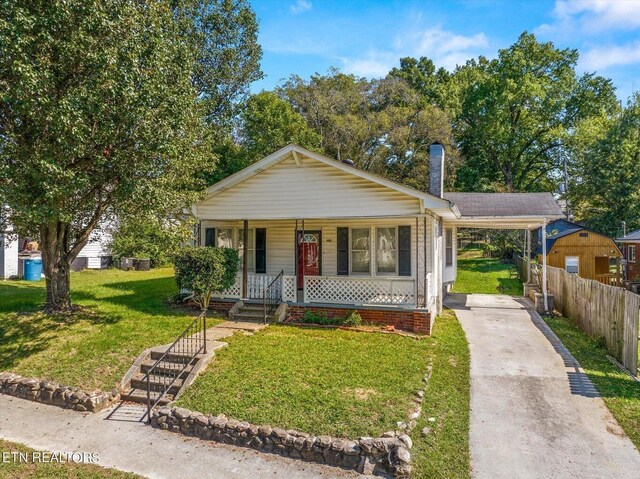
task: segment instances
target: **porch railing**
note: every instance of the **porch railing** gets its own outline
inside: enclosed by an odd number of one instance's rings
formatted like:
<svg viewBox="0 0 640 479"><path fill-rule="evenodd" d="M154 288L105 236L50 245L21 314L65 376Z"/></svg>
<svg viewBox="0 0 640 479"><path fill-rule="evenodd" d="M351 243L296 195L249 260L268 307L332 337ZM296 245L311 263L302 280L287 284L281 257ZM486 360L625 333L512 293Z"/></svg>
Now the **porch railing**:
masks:
<svg viewBox="0 0 640 479"><path fill-rule="evenodd" d="M391 305L416 305L415 290L415 279L400 278L337 276L305 276L304 281L304 302L316 303Z"/></svg>
<svg viewBox="0 0 640 479"><path fill-rule="evenodd" d="M263 303L264 323L267 323L267 318L276 307L282 302L283 284L284 271L281 271L279 275L274 278L268 286L263 291Z"/></svg>
<svg viewBox="0 0 640 479"><path fill-rule="evenodd" d="M206 354L206 311L202 311L198 317L194 319L178 338L174 341L154 364L148 370L144 378L147 386L147 420L151 421L151 412L165 396L192 363L198 354Z"/></svg>
<svg viewBox="0 0 640 479"><path fill-rule="evenodd" d="M262 299L264 290L267 287L278 277L280 277L282 292L282 300L289 302L297 301L296 277L282 274L274 275L250 273L247 276L247 299ZM242 274L238 273L234 284L228 289L224 291L214 293L214 297L219 298L238 299L241 297L242 283Z"/></svg>

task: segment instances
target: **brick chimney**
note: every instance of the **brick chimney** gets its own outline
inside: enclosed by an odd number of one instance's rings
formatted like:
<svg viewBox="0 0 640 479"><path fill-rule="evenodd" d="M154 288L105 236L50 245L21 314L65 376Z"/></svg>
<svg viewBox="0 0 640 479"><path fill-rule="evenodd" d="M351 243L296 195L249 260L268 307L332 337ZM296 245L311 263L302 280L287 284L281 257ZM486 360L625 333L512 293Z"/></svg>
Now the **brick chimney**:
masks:
<svg viewBox="0 0 640 479"><path fill-rule="evenodd" d="M430 155L430 160L429 179L430 177L429 193L437 197L442 197L443 193L444 160L444 148L442 144L436 142L431 144L429 149Z"/></svg>

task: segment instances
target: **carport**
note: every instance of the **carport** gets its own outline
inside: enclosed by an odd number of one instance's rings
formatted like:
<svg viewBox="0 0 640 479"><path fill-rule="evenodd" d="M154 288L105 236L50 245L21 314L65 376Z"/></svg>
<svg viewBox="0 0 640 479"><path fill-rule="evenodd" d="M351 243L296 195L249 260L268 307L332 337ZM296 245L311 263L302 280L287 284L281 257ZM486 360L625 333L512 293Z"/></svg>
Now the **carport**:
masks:
<svg viewBox="0 0 640 479"><path fill-rule="evenodd" d="M480 193L446 192L443 197L456 205L461 215L459 219L445 222L445 226L457 228L497 229L526 230L524 249L526 262L530 263L531 251L531 231L542 227L543 266L542 271L542 290L545 311L548 311L546 264L547 262L546 239L546 227L549 222L564 217L564 213L551 193ZM527 276L527 283L532 279ZM526 268L529 276L530 268Z"/></svg>

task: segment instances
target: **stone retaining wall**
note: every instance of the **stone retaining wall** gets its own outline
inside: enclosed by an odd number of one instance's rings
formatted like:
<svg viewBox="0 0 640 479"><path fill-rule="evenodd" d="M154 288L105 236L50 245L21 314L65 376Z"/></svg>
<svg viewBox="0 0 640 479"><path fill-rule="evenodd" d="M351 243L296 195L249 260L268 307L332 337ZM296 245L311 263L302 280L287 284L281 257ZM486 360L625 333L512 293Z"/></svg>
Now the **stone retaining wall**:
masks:
<svg viewBox="0 0 640 479"><path fill-rule="evenodd" d="M23 377L15 374L3 372L0 376L0 393L42 403L80 411L96 412L105 409L120 398L118 391L108 392L88 392L49 381Z"/></svg>
<svg viewBox="0 0 640 479"><path fill-rule="evenodd" d="M296 321L304 317L305 311L309 310L315 312L323 312L330 318L338 317L343 318L349 310L357 310L364 322L372 324L383 325L391 325L398 329L426 335L430 335L431 331L431 313L425 310L415 309L398 309L400 308L379 309L351 306L347 308L324 306L310 306L295 304L289 306L289 311L287 320Z"/></svg>
<svg viewBox="0 0 640 479"><path fill-rule="evenodd" d="M249 447L260 451L274 453L284 456L351 469L367 474L391 474L396 477L408 477L411 471L409 450L413 446L409 436L401 432L391 431L378 438L364 437L354 440L335 438L328 436L316 436L298 431L254 425L225 417L208 415L182 408L163 407L152 413L151 423L153 427L213 441L245 447Z"/></svg>

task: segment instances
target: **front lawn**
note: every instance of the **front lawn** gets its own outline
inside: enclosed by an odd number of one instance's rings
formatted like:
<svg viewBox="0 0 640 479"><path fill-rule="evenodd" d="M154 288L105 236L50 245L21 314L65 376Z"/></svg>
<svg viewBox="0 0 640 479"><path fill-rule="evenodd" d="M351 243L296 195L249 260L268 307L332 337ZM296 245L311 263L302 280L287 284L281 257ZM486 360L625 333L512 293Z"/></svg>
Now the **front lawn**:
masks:
<svg viewBox="0 0 640 479"><path fill-rule="evenodd" d="M428 387L425 391L422 414L412 435L413 442L412 457L414 464L414 479L444 478L449 479L466 479L470 477L469 422L470 388L470 355L465 335L453 312L445 309L435 322L430 350L433 363L433 373ZM423 428L429 428L430 432L426 437L422 435ZM428 419L433 418L433 422Z"/></svg>
<svg viewBox="0 0 640 479"><path fill-rule="evenodd" d="M411 398L421 386L421 379L425 373L432 340L420 340L394 335L274 325L252 336L236 335L228 340L229 346L219 351L215 359L178 402L181 406L206 413L218 414L223 413L240 420L314 433L346 437L377 435L395 428L398 421L405 421L412 405Z"/></svg>
<svg viewBox="0 0 640 479"><path fill-rule="evenodd" d="M167 268L143 272L126 272L118 270L82 271L71 275L72 301L83 307L82 312L68 316L51 316L39 312L45 298L43 281L36 283L21 281L0 281L0 371L10 371L26 376L50 379L61 383L91 389L111 389L118 384L137 356L146 348L171 342L185 329L195 312L167 304L167 300L176 290L172 269ZM211 325L218 320L210 319Z"/></svg>
<svg viewBox="0 0 640 479"><path fill-rule="evenodd" d="M135 474L122 472L112 469L103 468L97 465L86 464L45 462L27 463L12 459L15 454L26 454L27 459L32 459L34 450L21 445L0 439L0 455L5 452L9 460L1 463L0 472L0 479L25 479L30 478L39 479L46 478L69 479L135 479L141 477ZM46 461L51 461L48 455Z"/></svg>
<svg viewBox="0 0 640 479"><path fill-rule="evenodd" d="M500 259L492 258L484 258L482 255L482 250L475 248L468 248L459 251L457 263L458 268L456 281L454 287L453 292L458 293L471 294L475 293L496 294L502 294L515 296L522 295L522 284L518 277L511 277L512 265L502 263Z"/></svg>
<svg viewBox="0 0 640 479"><path fill-rule="evenodd" d="M596 339L584 334L572 320L561 317L546 317L545 320L566 347L578 361L596 387L610 411L635 445L640 449L640 383L634 380L627 374L623 372L607 358L607 352Z"/></svg>

